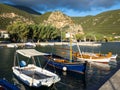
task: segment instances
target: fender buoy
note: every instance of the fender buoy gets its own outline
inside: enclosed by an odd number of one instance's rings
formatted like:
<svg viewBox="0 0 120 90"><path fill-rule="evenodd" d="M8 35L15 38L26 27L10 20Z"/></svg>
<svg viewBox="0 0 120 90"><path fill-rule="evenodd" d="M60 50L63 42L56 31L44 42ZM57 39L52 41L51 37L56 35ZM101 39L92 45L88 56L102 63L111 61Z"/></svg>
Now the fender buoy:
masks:
<svg viewBox="0 0 120 90"><path fill-rule="evenodd" d="M67 71L67 67L63 67L63 71Z"/></svg>
<svg viewBox="0 0 120 90"><path fill-rule="evenodd" d="M19 65L20 63L20 67L22 67L26 66L26 62L22 60L23 61L20 61Z"/></svg>

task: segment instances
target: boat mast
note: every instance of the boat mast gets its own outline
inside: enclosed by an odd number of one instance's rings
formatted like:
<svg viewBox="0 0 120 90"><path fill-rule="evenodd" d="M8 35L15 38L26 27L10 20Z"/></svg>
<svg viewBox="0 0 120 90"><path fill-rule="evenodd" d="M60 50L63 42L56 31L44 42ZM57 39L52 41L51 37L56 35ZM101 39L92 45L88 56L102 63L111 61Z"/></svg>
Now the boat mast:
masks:
<svg viewBox="0 0 120 90"><path fill-rule="evenodd" d="M70 33L70 62L72 62L72 42L71 35L71 31Z"/></svg>
<svg viewBox="0 0 120 90"><path fill-rule="evenodd" d="M79 44L78 44L76 36L75 37L75 38L78 50L81 57L83 58L82 53L80 49Z"/></svg>
<svg viewBox="0 0 120 90"><path fill-rule="evenodd" d="M76 32L74 35L74 36L76 43L80 56L83 57L82 54L81 50L80 49L79 45L77 41L76 34L75 36ZM75 24L73 27L75 28Z"/></svg>

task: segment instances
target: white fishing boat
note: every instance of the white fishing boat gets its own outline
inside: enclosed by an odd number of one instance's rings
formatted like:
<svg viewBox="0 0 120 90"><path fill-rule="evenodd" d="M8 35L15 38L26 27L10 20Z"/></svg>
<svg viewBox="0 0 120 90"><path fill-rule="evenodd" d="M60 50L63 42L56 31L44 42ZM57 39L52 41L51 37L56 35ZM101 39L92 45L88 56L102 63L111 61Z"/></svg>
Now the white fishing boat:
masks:
<svg viewBox="0 0 120 90"><path fill-rule="evenodd" d="M7 44L7 47L10 48L17 48L18 47L17 44Z"/></svg>
<svg viewBox="0 0 120 90"><path fill-rule="evenodd" d="M77 61L81 61L85 62L83 61L91 62L104 63L109 63L111 60L116 61L116 59L118 55L116 54L112 54L112 52L108 52L108 54L96 53L90 53L82 52L77 41L76 42L79 52L77 52L73 53L74 58L75 57Z"/></svg>
<svg viewBox="0 0 120 90"><path fill-rule="evenodd" d="M95 62L108 63L112 60L114 60L115 61L117 57L117 54L113 55L110 51L109 53L104 55L105 54L100 54L90 53L92 54L88 53L81 54L77 53L79 54L74 54L74 55L77 59L77 61L82 61Z"/></svg>
<svg viewBox="0 0 120 90"><path fill-rule="evenodd" d="M37 61L39 62L41 60L39 60L41 56L48 55L48 54L40 52L34 49L19 49L18 51L17 49L14 57L14 66L12 68L13 72L22 82L31 87L36 87L45 86L49 87L53 84L58 83L56 82L60 81L60 77L58 75L47 70L45 68L39 67L36 65ZM28 58L27 61L28 59L27 63L28 62L32 61L34 64L25 63L25 61L24 60L20 61L20 57L18 56L22 56L21 55Z"/></svg>
<svg viewBox="0 0 120 90"><path fill-rule="evenodd" d="M26 44L25 42L25 47L30 48L35 48L36 46L36 44L31 42L27 42Z"/></svg>

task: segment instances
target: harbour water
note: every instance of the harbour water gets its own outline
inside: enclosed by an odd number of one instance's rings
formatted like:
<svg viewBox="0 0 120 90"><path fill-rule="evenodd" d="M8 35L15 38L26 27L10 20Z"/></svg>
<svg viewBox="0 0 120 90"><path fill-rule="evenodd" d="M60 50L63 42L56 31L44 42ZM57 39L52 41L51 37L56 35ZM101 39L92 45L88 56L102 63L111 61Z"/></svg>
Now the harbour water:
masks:
<svg viewBox="0 0 120 90"><path fill-rule="evenodd" d="M53 71L57 71L55 72L61 77L61 81L52 86L53 87L48 88L44 87L39 88L35 88L33 89L40 90L96 90L103 84L105 79L113 72L119 68L120 60L120 42L110 42L106 43L103 43L102 46L95 47L87 46L80 46L81 50L81 51L88 52L100 52L105 54L111 51L114 54L118 54L117 62L113 62L109 63L111 67L111 70L109 71L101 70L95 67L91 67L87 66L86 74L84 75L83 75L72 73L61 72L61 71L55 69L55 70L52 69L54 68L49 68L49 70ZM12 69L13 63L14 53L16 49L14 48L12 48L0 47L0 78L5 78L12 83L16 84L21 90L32 90L33 88L31 88L25 85L13 75ZM36 49L40 51L49 53L53 52L61 55L65 57L69 58L69 51L67 51L67 52L61 49L56 49L59 48L57 47L62 48L62 46L38 46L34 49ZM77 51L77 47L75 46L73 46L73 48L76 52ZM42 59L43 65L46 63ZM65 48L69 48L69 46L64 46Z"/></svg>

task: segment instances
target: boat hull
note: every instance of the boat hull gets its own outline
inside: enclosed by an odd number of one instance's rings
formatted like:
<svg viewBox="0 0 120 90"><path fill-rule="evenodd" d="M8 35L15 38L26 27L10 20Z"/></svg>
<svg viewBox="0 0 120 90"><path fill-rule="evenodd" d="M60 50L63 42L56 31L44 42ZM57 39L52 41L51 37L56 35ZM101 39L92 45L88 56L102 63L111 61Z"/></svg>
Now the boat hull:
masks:
<svg viewBox="0 0 120 90"><path fill-rule="evenodd" d="M72 64L74 63L69 64L65 63L60 63L52 61L49 61L48 64L49 65L61 70L66 71L74 72L84 74L85 72L86 67L85 63L79 63L81 64L78 63L74 64L76 63Z"/></svg>
<svg viewBox="0 0 120 90"><path fill-rule="evenodd" d="M34 68L35 71L31 73L31 69L30 71L26 70L28 71L19 70L21 69L19 67L15 67L11 68L13 69L13 72L17 78L23 82L25 84L31 87L39 87L44 86L49 87L53 84L61 80L60 79L56 74L55 74L51 72L44 70L40 69L40 68L35 66L35 70ZM38 76L35 76L36 71L37 73L38 71L43 73L38 73L40 74L38 78ZM47 74L51 76L44 75L44 76L41 75L45 73L49 73ZM32 76L33 74L34 76Z"/></svg>
<svg viewBox="0 0 120 90"><path fill-rule="evenodd" d="M91 58L89 59L85 58L81 58L77 57L77 61L81 61L94 62L107 63L108 63L112 60L116 60L117 56L118 55L111 55L113 56L106 58L108 57L104 58L93 59Z"/></svg>
<svg viewBox="0 0 120 90"><path fill-rule="evenodd" d="M18 48L17 44L7 44L7 47L10 48Z"/></svg>
<svg viewBox="0 0 120 90"><path fill-rule="evenodd" d="M0 87L1 85L0 90L21 90L15 85L10 83L6 80L4 79L0 79Z"/></svg>

